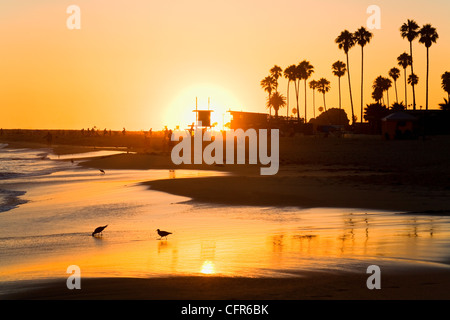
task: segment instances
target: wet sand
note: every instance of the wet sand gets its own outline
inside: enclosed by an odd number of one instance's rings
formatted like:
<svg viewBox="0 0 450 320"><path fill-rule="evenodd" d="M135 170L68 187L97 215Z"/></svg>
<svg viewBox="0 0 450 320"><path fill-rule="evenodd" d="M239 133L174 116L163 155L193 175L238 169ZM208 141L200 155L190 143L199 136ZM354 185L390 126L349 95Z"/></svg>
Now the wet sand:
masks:
<svg viewBox="0 0 450 320"><path fill-rule="evenodd" d="M277 176L259 177L259 166L173 166L169 154L125 154L105 157L88 161L81 165L88 167L110 169L203 169L229 172L231 176L200 178L172 179L145 182L149 188L191 198L201 202L243 205L318 207L343 207L391 210L405 213L409 211L423 212L429 215L447 215L450 208L450 167L450 139L446 137L437 137L427 141L409 141L387 142L379 140L337 139L318 139L308 138L297 140L281 141L280 170ZM237 278L204 276L200 277L140 278L83 279L83 291L68 291L64 282L40 282L36 291L29 283L26 292L16 293L2 298L13 299L251 299L449 299L450 272L448 268L430 268L407 270L402 267L382 274L382 290L372 291L367 289L365 282L368 276L364 273L332 272L321 273L309 272L302 277L280 278Z"/></svg>
<svg viewBox="0 0 450 320"><path fill-rule="evenodd" d="M316 207L341 207L391 210L403 212L407 211L450 212L450 137L433 137L428 140L400 141L384 141L380 139L340 139L332 138L328 139L307 137L299 139L281 139L280 144L280 169L276 176L259 176L260 165L184 165L176 166L172 163L168 154L126 154L87 161L81 165L89 167L119 169L187 169L225 171L231 174L226 177L214 177L197 180L183 179L148 182L152 189L189 197L197 201L226 204Z"/></svg>
<svg viewBox="0 0 450 320"><path fill-rule="evenodd" d="M261 278L217 277L211 276L189 277L151 278L144 279L138 278L107 278L81 279L81 290L67 290L65 279L48 281L24 282L15 286L24 286L27 290L0 297L2 299L85 300L117 299L148 300L305 300L332 299L343 300L405 300L450 299L450 272L426 269L398 270L387 273L382 273L381 282L381 289L369 290L365 284L369 275L343 272L338 273L308 272L299 277L279 278Z"/></svg>

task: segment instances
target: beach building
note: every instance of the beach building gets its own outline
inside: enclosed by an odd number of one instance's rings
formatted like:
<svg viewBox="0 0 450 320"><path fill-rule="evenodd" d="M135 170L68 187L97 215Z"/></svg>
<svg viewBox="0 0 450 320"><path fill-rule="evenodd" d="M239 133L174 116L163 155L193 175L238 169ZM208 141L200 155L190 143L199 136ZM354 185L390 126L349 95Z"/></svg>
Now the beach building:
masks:
<svg viewBox="0 0 450 320"><path fill-rule="evenodd" d="M387 140L400 139L411 139L415 137L415 125L417 118L407 113L403 112L396 112L390 114L382 119L382 133L383 137Z"/></svg>

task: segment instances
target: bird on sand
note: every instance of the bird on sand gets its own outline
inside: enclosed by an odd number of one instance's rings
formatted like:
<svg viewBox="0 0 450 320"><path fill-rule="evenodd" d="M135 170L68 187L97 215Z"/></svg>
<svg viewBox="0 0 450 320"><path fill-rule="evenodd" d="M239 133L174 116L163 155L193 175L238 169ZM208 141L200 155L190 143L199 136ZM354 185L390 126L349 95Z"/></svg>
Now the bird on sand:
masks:
<svg viewBox="0 0 450 320"><path fill-rule="evenodd" d="M99 171L103 174L105 174L105 171L103 169L99 169Z"/></svg>
<svg viewBox="0 0 450 320"><path fill-rule="evenodd" d="M161 231L160 229L158 229L156 230L158 234L160 237L159 241L160 239L161 241L162 237L166 237L167 240L167 236L173 233L165 231Z"/></svg>
<svg viewBox="0 0 450 320"><path fill-rule="evenodd" d="M106 226L101 226L96 228L92 234L92 236L96 236L94 235L99 233L102 234L102 231L109 225L104 225Z"/></svg>

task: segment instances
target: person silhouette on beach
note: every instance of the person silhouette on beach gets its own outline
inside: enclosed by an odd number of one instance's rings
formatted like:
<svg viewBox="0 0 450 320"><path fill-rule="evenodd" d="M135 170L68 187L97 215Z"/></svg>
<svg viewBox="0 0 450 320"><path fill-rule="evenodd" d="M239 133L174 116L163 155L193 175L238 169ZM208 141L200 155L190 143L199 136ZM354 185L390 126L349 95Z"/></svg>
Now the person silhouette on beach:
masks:
<svg viewBox="0 0 450 320"><path fill-rule="evenodd" d="M45 137L46 141L47 139L47 144L50 145L52 144L53 137L51 133L49 131Z"/></svg>

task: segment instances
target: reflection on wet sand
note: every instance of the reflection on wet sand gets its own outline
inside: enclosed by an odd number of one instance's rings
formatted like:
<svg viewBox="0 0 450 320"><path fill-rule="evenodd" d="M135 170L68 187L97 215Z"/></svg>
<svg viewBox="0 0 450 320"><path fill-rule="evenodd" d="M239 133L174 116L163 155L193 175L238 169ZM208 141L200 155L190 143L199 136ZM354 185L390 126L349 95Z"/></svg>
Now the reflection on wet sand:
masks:
<svg viewBox="0 0 450 320"><path fill-rule="evenodd" d="M443 216L407 215L351 209L313 209L237 206L204 205L185 202L186 198L155 192L137 184L143 179L149 179L142 173L109 170L106 176L101 177L86 169L78 172L66 172L40 178L39 188L35 189L31 186L27 195L32 201L14 210L14 215L1 215L0 220L0 280L9 279L64 276L67 265L79 265L85 277L101 277L116 276L133 277L191 275L221 275L254 277L267 276L274 277L306 271L339 269L349 271L364 265L389 261L449 262L448 249L450 245L450 217ZM160 171L156 178L178 178L196 173ZM157 240L155 229L162 227L174 232L168 239ZM91 237L92 227L109 224L102 237ZM18 229L25 218L36 227L16 233L11 230ZM73 183L67 183L72 174Z"/></svg>

